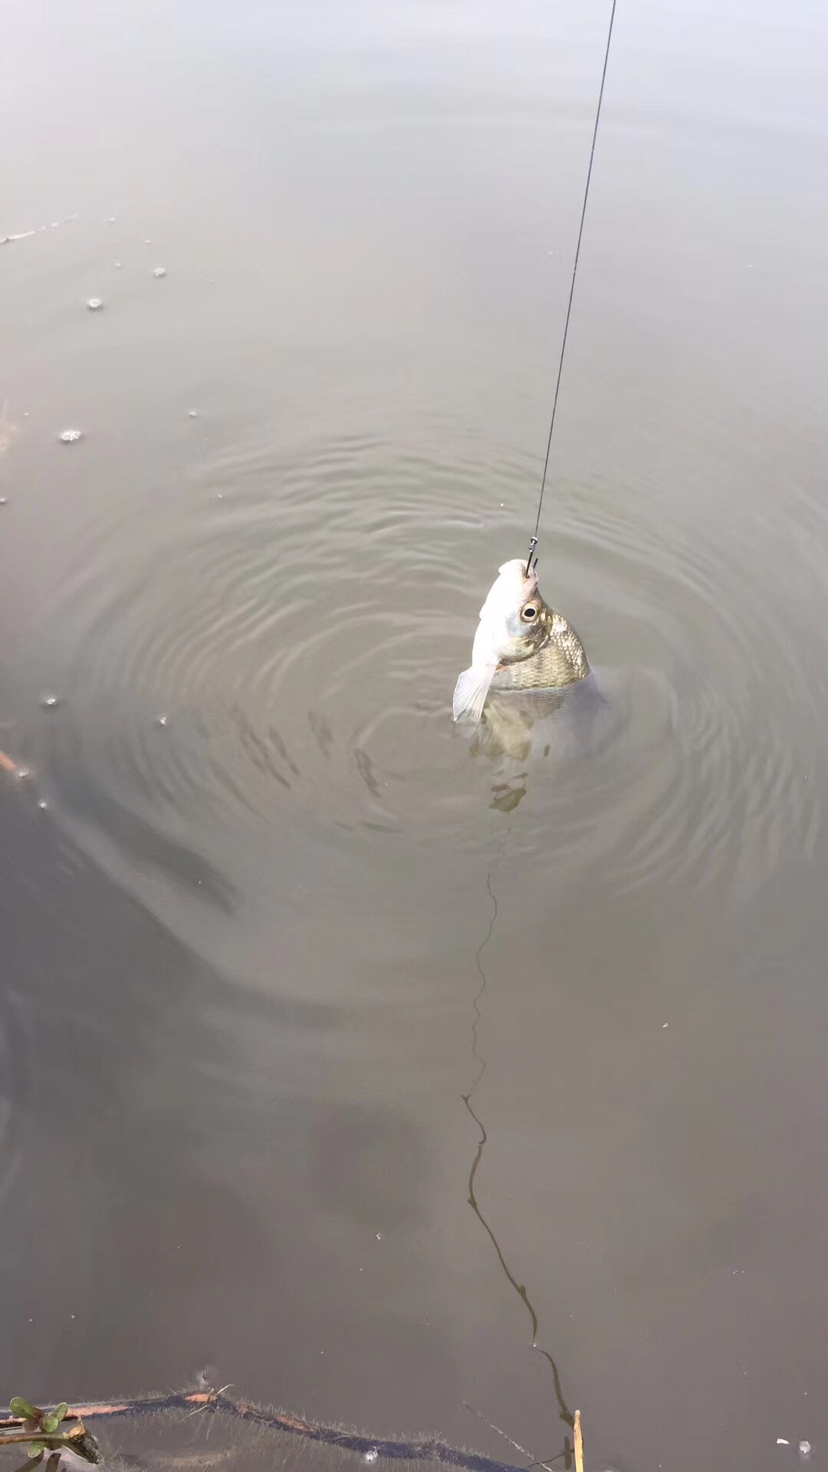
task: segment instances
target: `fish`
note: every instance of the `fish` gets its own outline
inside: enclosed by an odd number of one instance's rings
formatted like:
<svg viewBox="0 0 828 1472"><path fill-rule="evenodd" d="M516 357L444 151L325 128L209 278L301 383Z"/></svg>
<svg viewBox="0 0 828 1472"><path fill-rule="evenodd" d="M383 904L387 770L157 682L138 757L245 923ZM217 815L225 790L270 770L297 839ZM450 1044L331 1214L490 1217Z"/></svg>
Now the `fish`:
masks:
<svg viewBox="0 0 828 1472"><path fill-rule="evenodd" d="M479 724L490 688L499 692L562 689L588 677L590 669L580 637L565 617L546 603L539 591L536 567L527 573L525 559L514 559L502 565L482 607L473 645L471 666L458 677L453 698L453 720Z"/></svg>

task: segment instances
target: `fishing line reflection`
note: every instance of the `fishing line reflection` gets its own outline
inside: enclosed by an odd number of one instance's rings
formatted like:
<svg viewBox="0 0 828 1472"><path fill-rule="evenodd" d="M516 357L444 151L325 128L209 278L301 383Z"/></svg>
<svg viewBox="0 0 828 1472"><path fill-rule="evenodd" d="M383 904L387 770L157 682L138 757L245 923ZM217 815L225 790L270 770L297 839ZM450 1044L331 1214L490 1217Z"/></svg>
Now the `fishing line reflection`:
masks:
<svg viewBox="0 0 828 1472"><path fill-rule="evenodd" d="M472 1043L471 1052L476 1065L476 1073L469 1092L462 1096L465 1106L479 1131L479 1139L468 1177L468 1202L491 1242L504 1275L526 1310L531 1323L531 1348L547 1362L551 1373L560 1420L570 1429L574 1429L575 1419L565 1399L557 1363L549 1352L538 1344L539 1320L525 1285L518 1281L506 1259L495 1232L484 1214L476 1193L476 1178L488 1139L486 1128L472 1101L486 1074L488 1062L479 1050L479 1031L482 1018L482 1002L489 981L483 965L483 954L491 940L498 912L497 900L492 887L490 869L485 880L491 906L488 929L476 952L475 962L479 977L479 985L473 999ZM539 1459L531 1466L543 1466L562 1457L566 1470L571 1467L572 1445L568 1433L564 1439L563 1451L549 1458Z"/></svg>

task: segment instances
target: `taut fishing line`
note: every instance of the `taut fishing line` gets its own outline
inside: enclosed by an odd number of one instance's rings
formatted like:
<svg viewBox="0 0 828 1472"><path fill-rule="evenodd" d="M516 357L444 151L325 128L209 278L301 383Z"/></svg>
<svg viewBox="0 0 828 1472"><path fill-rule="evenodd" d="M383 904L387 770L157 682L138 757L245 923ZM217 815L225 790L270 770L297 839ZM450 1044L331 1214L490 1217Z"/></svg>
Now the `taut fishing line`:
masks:
<svg viewBox="0 0 828 1472"><path fill-rule="evenodd" d="M612 0L605 53L598 97L588 166L568 301L564 325L544 464L534 533L530 540L526 569L527 578L531 570L533 561L537 562L536 551L553 434L560 389L576 281L599 125L615 17L617 0Z"/></svg>

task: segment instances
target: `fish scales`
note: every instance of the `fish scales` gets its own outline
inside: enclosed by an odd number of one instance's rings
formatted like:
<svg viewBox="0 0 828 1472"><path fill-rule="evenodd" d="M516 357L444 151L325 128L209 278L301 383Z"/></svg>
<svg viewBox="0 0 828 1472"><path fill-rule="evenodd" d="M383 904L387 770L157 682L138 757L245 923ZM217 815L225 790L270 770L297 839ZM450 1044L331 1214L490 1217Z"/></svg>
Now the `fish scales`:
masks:
<svg viewBox="0 0 828 1472"><path fill-rule="evenodd" d="M562 688L585 678L590 671L583 645L572 625L557 610L550 610L552 617L548 641L536 654L524 660L498 668L492 680L491 689L499 691Z"/></svg>

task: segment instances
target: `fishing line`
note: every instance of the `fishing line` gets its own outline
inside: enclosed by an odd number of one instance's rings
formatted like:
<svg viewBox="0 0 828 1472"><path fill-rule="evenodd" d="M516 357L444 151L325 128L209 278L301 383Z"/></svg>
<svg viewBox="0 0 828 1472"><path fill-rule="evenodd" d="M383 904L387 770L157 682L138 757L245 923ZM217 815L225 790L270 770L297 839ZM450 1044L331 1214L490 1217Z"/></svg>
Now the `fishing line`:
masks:
<svg viewBox="0 0 828 1472"><path fill-rule="evenodd" d="M567 308L565 319L548 437L534 534L530 539L526 570L527 577L531 571L533 559L537 562L536 551L555 420L560 389L577 273L597 138L615 16L617 0L612 0L605 53L598 98L582 207Z"/></svg>

